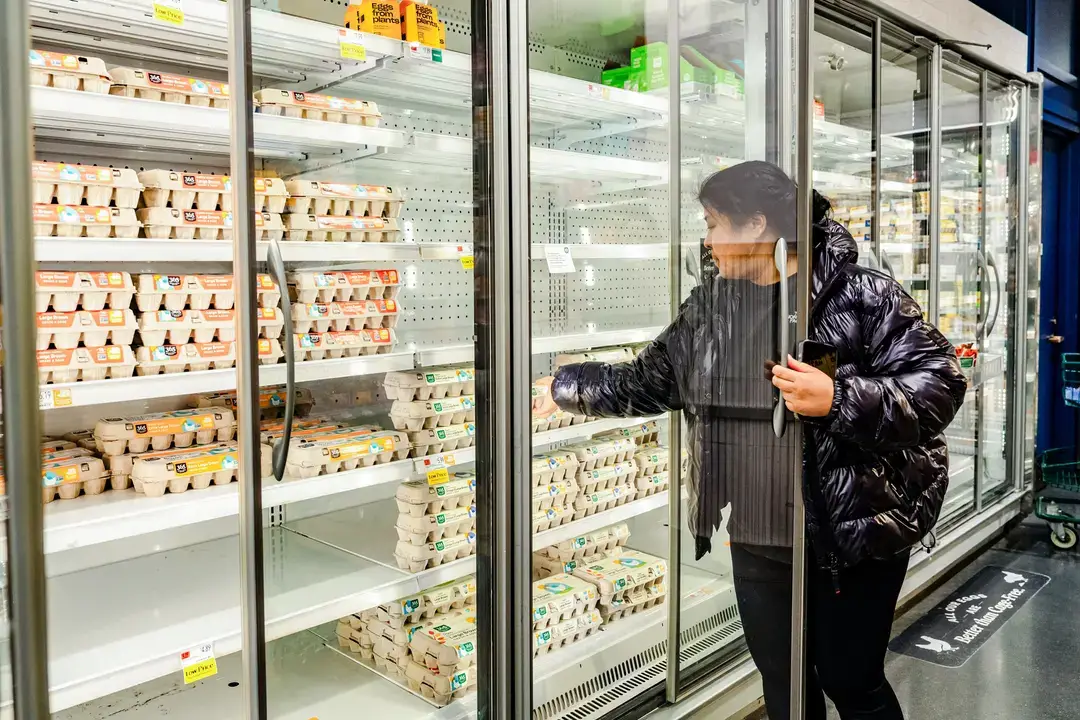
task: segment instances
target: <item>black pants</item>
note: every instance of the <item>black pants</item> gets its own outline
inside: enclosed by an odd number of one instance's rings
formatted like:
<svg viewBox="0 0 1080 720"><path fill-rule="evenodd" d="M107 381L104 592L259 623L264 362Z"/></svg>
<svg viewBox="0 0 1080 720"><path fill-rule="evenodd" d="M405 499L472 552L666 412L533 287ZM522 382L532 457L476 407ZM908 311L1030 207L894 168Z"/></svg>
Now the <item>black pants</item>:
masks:
<svg viewBox="0 0 1080 720"><path fill-rule="evenodd" d="M909 554L904 553L888 561L866 561L839 572L840 594L835 592L830 572L819 570L811 560L807 580L807 603L806 720L826 720L824 693L834 702L842 720L904 720L901 707L885 676L884 662L897 600L906 574ZM756 554L733 542L731 549L736 596L748 646L762 677L766 707L770 720L790 720L791 564Z"/></svg>

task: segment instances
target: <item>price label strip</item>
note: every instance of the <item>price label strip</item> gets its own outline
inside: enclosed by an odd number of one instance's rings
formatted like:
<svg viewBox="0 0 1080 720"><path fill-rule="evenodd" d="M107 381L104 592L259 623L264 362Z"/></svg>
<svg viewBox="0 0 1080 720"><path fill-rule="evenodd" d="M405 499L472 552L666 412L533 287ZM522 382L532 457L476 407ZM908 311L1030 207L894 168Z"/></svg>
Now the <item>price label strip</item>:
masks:
<svg viewBox="0 0 1080 720"><path fill-rule="evenodd" d="M341 58L361 62L367 61L366 49L363 43L364 35L358 31L342 28L338 30L339 40L339 53Z"/></svg>
<svg viewBox="0 0 1080 720"><path fill-rule="evenodd" d="M212 644L206 644L181 653L180 657L185 684L189 684L217 675L217 666Z"/></svg>
<svg viewBox="0 0 1080 720"><path fill-rule="evenodd" d="M408 46L408 56L416 59L438 63L443 63L443 54L441 49L434 49L416 42L411 42Z"/></svg>
<svg viewBox="0 0 1080 720"><path fill-rule="evenodd" d="M160 22L173 25L179 27L184 25L185 17L182 4L182 0L154 0L153 7L154 20Z"/></svg>
<svg viewBox="0 0 1080 720"><path fill-rule="evenodd" d="M65 388L49 388L43 387L39 389L39 409L51 409L61 407L68 407L73 405L72 390Z"/></svg>

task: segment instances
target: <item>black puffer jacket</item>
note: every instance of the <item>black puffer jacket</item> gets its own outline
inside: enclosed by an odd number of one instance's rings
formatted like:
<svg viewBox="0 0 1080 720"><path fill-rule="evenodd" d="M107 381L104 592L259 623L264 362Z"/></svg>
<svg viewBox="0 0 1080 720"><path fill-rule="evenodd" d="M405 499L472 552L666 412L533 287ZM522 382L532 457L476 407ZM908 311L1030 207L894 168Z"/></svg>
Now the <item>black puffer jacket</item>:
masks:
<svg viewBox="0 0 1080 720"><path fill-rule="evenodd" d="M943 432L963 402L967 386L951 345L935 327L923 321L920 307L892 278L857 265L857 245L842 226L828 219L814 227L815 252L810 338L836 347L838 364L833 405L829 415L804 422L804 492L806 499L808 532L821 563L854 564L864 558L887 558L916 544L936 523L948 484L948 454ZM674 322L630 364L586 363L561 367L552 388L555 401L564 408L594 416L638 416L682 408L687 416L691 462L688 478L691 530L696 535L710 536L712 528L695 528L695 508L701 496L724 486L708 456L709 425L724 392L715 379L728 360L727 328L733 301L730 282L718 277L693 291Z"/></svg>

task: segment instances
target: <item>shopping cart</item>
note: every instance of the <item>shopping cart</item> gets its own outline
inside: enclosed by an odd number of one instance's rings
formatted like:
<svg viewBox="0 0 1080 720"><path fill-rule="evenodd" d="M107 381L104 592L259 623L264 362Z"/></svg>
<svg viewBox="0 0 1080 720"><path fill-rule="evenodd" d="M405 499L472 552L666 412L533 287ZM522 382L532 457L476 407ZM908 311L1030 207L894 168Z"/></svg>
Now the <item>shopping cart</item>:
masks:
<svg viewBox="0 0 1080 720"><path fill-rule="evenodd" d="M1073 407L1080 407L1080 353L1067 353L1062 355L1062 369L1063 391L1064 398L1066 405Z"/></svg>
<svg viewBox="0 0 1080 720"><path fill-rule="evenodd" d="M1044 492L1040 494L1035 503L1035 515L1049 524L1051 543L1061 549L1071 549L1077 544L1080 521L1080 479L1080 455L1077 447L1065 447L1046 450L1041 456L1039 462L1041 481L1048 487L1075 494L1071 496L1049 496ZM1080 353L1065 353L1061 357L1062 368L1063 394L1066 405L1080 408Z"/></svg>

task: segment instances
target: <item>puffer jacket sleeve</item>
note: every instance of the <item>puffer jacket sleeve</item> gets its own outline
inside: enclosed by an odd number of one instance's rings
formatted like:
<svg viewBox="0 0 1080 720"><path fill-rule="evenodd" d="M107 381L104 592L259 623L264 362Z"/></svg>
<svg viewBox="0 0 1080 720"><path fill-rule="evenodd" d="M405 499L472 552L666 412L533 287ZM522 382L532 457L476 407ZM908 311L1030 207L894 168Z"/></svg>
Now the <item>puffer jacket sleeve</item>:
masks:
<svg viewBox="0 0 1080 720"><path fill-rule="evenodd" d="M952 345L935 327L924 321L918 304L894 282L888 281L863 308L861 329L866 351L865 375L837 379L834 389L834 398L829 415L814 422L825 427L827 431L863 447L885 451L914 447L942 433L951 422L965 399L966 383Z"/></svg>

